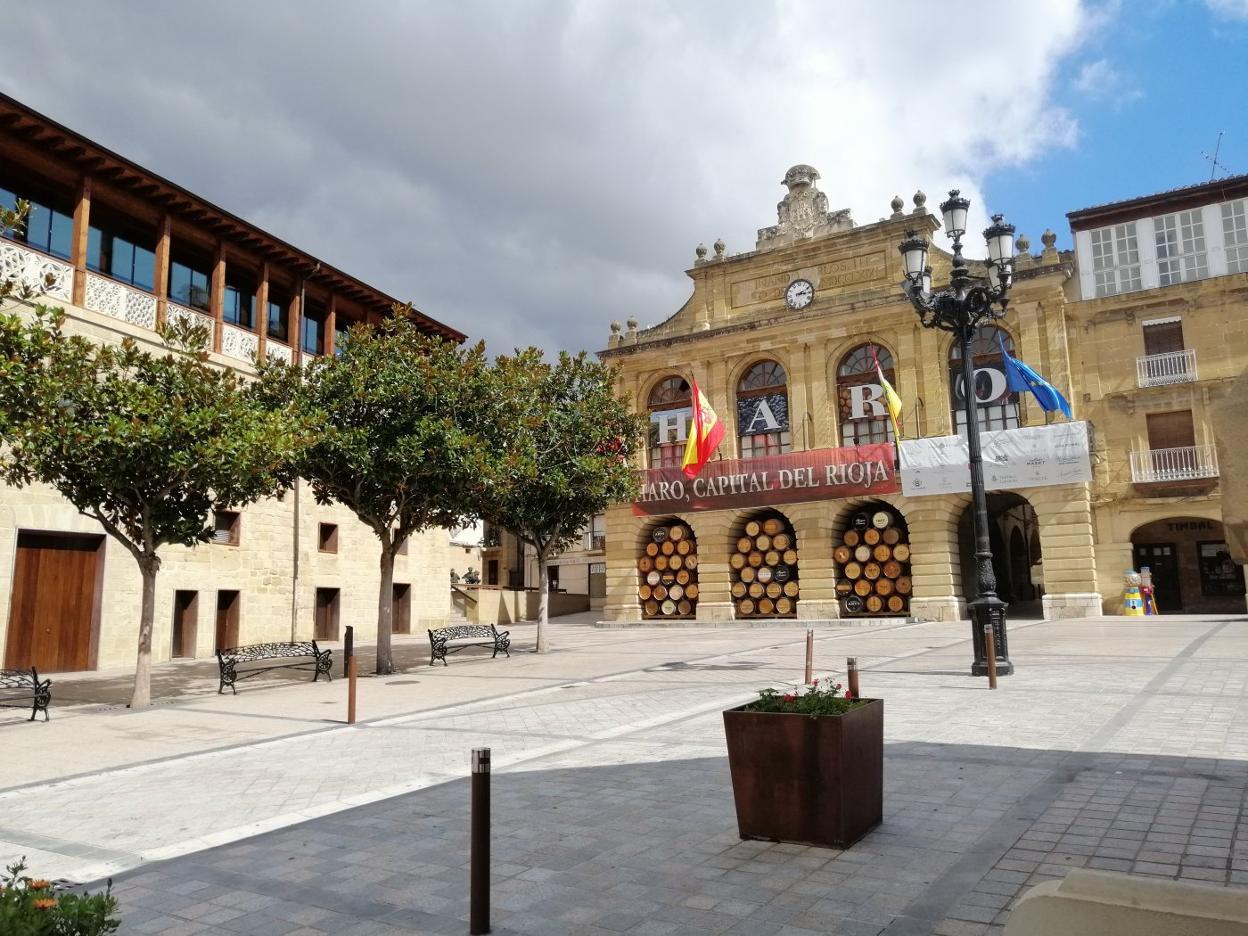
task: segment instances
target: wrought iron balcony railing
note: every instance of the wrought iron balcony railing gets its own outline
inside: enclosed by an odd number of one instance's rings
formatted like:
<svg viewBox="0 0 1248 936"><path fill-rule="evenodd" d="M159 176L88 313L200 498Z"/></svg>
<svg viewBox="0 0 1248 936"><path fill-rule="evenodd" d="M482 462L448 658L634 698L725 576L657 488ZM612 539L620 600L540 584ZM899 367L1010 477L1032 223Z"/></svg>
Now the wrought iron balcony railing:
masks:
<svg viewBox="0 0 1248 936"><path fill-rule="evenodd" d="M1130 452L1132 479L1134 483L1153 483L1215 478L1219 476L1216 449L1212 444Z"/></svg>
<svg viewBox="0 0 1248 936"><path fill-rule="evenodd" d="M1137 359L1137 385L1141 388L1153 387L1197 381L1196 349L1186 349L1181 351L1142 356Z"/></svg>

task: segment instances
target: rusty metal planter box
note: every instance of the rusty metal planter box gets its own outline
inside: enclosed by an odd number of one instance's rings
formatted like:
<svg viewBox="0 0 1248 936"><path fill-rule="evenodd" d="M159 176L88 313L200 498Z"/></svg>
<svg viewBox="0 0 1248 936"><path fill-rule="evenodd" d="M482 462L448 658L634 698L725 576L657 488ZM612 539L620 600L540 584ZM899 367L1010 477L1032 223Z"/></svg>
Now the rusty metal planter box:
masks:
<svg viewBox="0 0 1248 936"><path fill-rule="evenodd" d="M738 708L723 712L740 837L841 848L847 848L881 822L883 793L883 700L871 699L843 715L813 716L800 714L751 712Z"/></svg>

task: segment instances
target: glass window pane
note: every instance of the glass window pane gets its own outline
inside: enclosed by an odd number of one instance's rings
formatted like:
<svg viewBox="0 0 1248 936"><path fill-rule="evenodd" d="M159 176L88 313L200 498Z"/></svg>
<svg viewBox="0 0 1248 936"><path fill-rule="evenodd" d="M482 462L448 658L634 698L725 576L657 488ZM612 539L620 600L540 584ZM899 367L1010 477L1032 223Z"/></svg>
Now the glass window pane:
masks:
<svg viewBox="0 0 1248 936"><path fill-rule="evenodd" d="M111 241L111 253L110 274L123 281L129 283L133 281L134 267L134 245L120 237L112 236Z"/></svg>
<svg viewBox="0 0 1248 936"><path fill-rule="evenodd" d="M50 210L37 202L30 202L30 209L27 217L25 229L25 239L28 244L37 249L47 251L50 232Z"/></svg>
<svg viewBox="0 0 1248 936"><path fill-rule="evenodd" d="M55 256L68 259L71 255L73 234L73 217L58 211L52 211L51 227L48 251Z"/></svg>
<svg viewBox="0 0 1248 936"><path fill-rule="evenodd" d="M103 234L97 227L89 227L88 236L87 265L88 269L104 273L105 267L103 253Z"/></svg>
<svg viewBox="0 0 1248 936"><path fill-rule="evenodd" d="M138 246L133 246L133 275L132 284L149 291L154 290L155 256L154 252Z"/></svg>
<svg viewBox="0 0 1248 936"><path fill-rule="evenodd" d="M170 264L169 283L168 293L170 300L183 305L187 304L189 300L191 271L184 265L175 262Z"/></svg>
<svg viewBox="0 0 1248 936"><path fill-rule="evenodd" d="M269 336L284 340L288 339L286 310L284 304L278 302L270 301L268 305L267 324Z"/></svg>

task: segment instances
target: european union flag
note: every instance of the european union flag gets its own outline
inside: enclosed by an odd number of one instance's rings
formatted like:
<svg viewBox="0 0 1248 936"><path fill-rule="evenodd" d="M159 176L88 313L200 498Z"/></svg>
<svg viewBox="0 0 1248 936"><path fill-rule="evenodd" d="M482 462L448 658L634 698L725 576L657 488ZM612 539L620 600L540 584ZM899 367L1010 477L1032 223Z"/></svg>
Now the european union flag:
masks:
<svg viewBox="0 0 1248 936"><path fill-rule="evenodd" d="M1003 357L1008 389L1012 392L1031 392L1043 410L1050 412L1060 409L1069 421L1074 419L1070 404L1056 388L1029 366L1011 356L1006 349L999 333L997 337Z"/></svg>

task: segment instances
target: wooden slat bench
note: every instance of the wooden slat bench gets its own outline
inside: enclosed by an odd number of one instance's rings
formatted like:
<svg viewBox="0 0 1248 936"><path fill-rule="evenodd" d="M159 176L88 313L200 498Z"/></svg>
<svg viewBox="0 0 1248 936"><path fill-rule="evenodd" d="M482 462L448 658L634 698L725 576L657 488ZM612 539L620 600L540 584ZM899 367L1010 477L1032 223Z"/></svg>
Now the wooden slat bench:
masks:
<svg viewBox="0 0 1248 936"><path fill-rule="evenodd" d="M271 670L285 668L305 670L312 669L315 683L323 673L332 682L331 665L332 650L321 650L314 641L293 643L287 642L270 643L216 650L220 672L219 695L228 685L236 695L235 685L237 681ZM244 669L239 669L240 664L258 664Z"/></svg>
<svg viewBox="0 0 1248 936"><path fill-rule="evenodd" d="M456 652L470 646L493 647L493 659L501 650L508 658L510 642L509 631L498 632L492 624L467 624L454 626L428 631L431 644L431 665L440 660L447 666L446 654Z"/></svg>
<svg viewBox="0 0 1248 936"><path fill-rule="evenodd" d="M51 697L51 681L47 679L40 681L36 668L27 669L0 670L0 705L11 707L31 707L32 711L29 721L34 721L37 714L42 711L46 722L49 718L48 710Z"/></svg>

